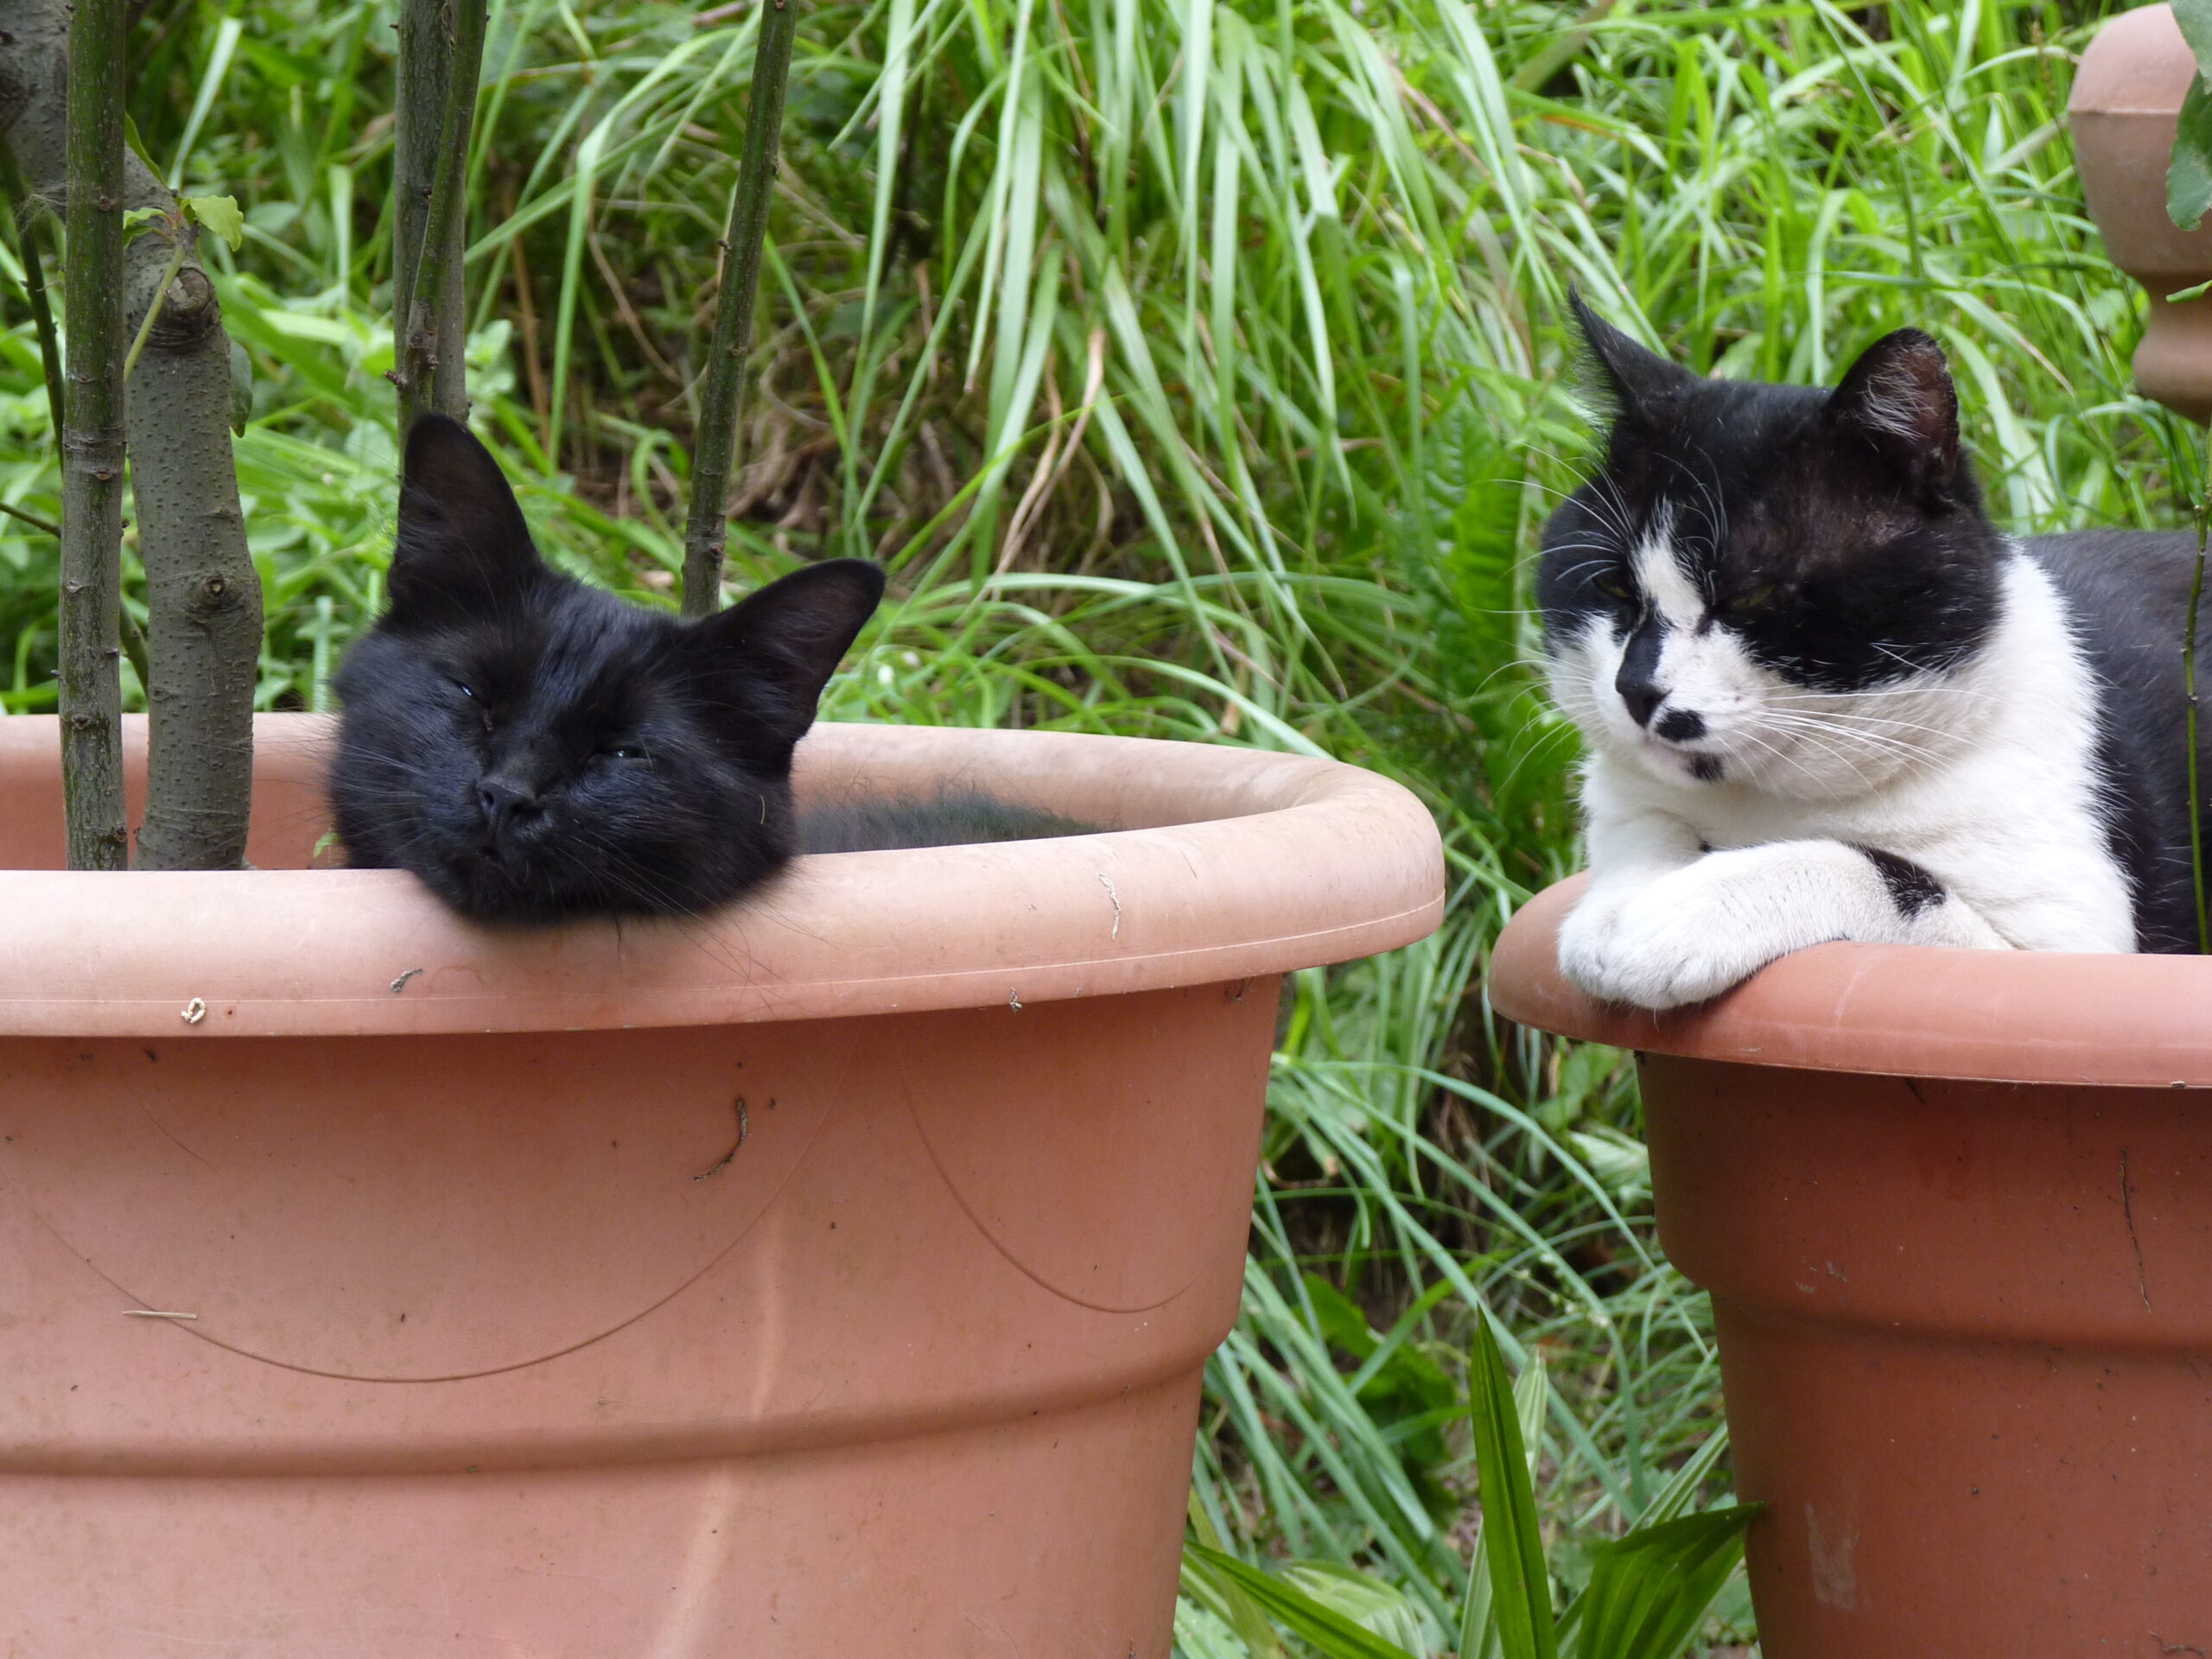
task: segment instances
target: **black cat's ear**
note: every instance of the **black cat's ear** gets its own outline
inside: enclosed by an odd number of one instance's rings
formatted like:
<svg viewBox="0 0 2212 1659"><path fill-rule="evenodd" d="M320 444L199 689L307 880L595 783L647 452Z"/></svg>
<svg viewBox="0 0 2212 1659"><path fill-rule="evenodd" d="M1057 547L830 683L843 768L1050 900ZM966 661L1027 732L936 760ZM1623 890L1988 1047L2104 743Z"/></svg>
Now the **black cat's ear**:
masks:
<svg viewBox="0 0 2212 1659"><path fill-rule="evenodd" d="M1942 497L1952 491L1961 465L1958 399L1944 353L1934 338L1910 327L1894 332L1870 346L1847 372L1824 407L1823 418L1833 432L1866 442L1918 491Z"/></svg>
<svg viewBox="0 0 2212 1659"><path fill-rule="evenodd" d="M1597 378L1618 416L1630 416L1697 378L1690 372L1646 348L1593 311L1572 287L1567 300L1586 345Z"/></svg>
<svg viewBox="0 0 2212 1659"><path fill-rule="evenodd" d="M397 539L390 579L392 615L402 620L462 620L493 615L545 572L512 492L492 454L463 424L441 414L418 416L407 436Z"/></svg>
<svg viewBox="0 0 2212 1659"><path fill-rule="evenodd" d="M809 566L766 586L731 607L694 625L694 638L742 676L746 704L778 739L795 744L813 721L821 691L880 600L886 584L883 572L874 564L856 559L836 559Z"/></svg>

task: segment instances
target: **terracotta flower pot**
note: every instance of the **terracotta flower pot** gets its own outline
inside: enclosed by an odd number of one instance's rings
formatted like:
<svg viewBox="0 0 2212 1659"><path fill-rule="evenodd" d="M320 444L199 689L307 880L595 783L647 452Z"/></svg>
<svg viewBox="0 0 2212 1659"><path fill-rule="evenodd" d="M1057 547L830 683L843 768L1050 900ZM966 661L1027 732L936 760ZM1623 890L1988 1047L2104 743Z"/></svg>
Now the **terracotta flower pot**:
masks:
<svg viewBox="0 0 2212 1659"><path fill-rule="evenodd" d="M1637 1050L1661 1237L1674 1263L1713 1296L1738 1492L1770 1507L1749 1533L1750 1574L1765 1659L2085 1659L2212 1650L2212 963L2196 957L1980 953L1833 944L1794 954L1715 1003L1656 1017L1593 1005L1558 976L1555 931L1582 883L1550 889L1509 926L1493 961L1490 995L1501 1013L1528 1026Z"/></svg>
<svg viewBox="0 0 2212 1659"><path fill-rule="evenodd" d="M923 791L950 777L1129 830L1098 837L808 860L769 892L709 921L501 934L459 923L401 874L296 868L321 832L321 723L298 715L262 721L253 873L60 874L54 722L0 721L0 1649L50 1659L454 1655L459 1659L1166 1654L1201 1369L1236 1311L1279 975L1418 939L1440 916L1441 854L1428 815L1402 789L1355 769L1283 756L1071 736L830 726L802 748L802 791Z"/></svg>
<svg viewBox="0 0 2212 1659"><path fill-rule="evenodd" d="M2166 175L2179 109L2196 72L2195 61L2168 6L2160 4L2123 12L2102 27L2083 55L2069 97L2069 115L2086 203L2114 263L2144 286L2151 296L2144 334L2133 359L2137 382L2144 394L2201 423L2212 414L2212 296L2170 305L2164 296L2212 278L2212 225L2185 233L2173 225L2166 212Z"/></svg>

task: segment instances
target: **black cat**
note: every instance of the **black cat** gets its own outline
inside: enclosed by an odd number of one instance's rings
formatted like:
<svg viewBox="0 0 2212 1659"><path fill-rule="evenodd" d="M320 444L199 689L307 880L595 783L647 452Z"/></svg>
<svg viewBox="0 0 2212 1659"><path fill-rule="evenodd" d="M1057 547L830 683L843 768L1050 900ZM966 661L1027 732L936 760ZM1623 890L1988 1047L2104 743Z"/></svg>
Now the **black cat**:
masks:
<svg viewBox="0 0 2212 1659"><path fill-rule="evenodd" d="M348 652L334 683L345 706L329 785L337 830L353 866L410 869L459 912L485 920L546 923L594 915L692 913L725 903L779 869L798 846L790 772L794 747L813 721L820 691L882 595L884 575L866 562L836 559L799 569L714 617L689 622L632 606L552 569L537 555L516 500L493 457L462 424L429 415L409 433L388 612Z"/></svg>

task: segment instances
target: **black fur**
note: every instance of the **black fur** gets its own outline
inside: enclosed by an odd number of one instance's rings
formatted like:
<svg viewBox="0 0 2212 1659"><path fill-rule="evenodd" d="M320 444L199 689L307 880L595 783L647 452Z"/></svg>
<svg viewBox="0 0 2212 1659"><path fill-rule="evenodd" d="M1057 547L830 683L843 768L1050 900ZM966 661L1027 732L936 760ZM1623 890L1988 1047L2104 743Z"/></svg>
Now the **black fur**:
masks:
<svg viewBox="0 0 2212 1659"><path fill-rule="evenodd" d="M337 830L352 864L410 869L458 911L485 920L546 923L592 915L694 913L732 899L783 866L796 847L790 772L793 747L812 722L820 690L881 596L882 573L861 561L835 560L801 569L711 618L690 623L632 606L551 569L538 557L514 498L490 454L460 423L432 415L410 432L387 613L349 651L335 682L345 707L329 784Z"/></svg>
<svg viewBox="0 0 2212 1659"><path fill-rule="evenodd" d="M1097 828L1041 810L1014 805L978 791L946 790L930 799L868 798L812 804L802 810L799 828L801 844L810 854L956 845L1051 838L1092 833Z"/></svg>
<svg viewBox="0 0 2212 1659"><path fill-rule="evenodd" d="M1903 857L1875 848L1859 845L1854 848L1871 862L1901 916L1910 918L1945 899L1947 892L1939 880L1923 867Z"/></svg>
<svg viewBox="0 0 2212 1659"><path fill-rule="evenodd" d="M2192 535L2095 531L2028 538L2024 546L2056 581L2075 618L2077 637L2101 682L2100 748L2109 843L2132 878L2139 948L2147 952L2195 953L2198 945L2189 819L2184 688L2181 652L2197 545ZM2212 805L2212 719L2199 720L2200 807ZM2212 840L2212 810L2206 811L2204 833ZM2199 646L2206 645L2204 621L2200 618ZM2212 665L2200 658L2200 676Z"/></svg>

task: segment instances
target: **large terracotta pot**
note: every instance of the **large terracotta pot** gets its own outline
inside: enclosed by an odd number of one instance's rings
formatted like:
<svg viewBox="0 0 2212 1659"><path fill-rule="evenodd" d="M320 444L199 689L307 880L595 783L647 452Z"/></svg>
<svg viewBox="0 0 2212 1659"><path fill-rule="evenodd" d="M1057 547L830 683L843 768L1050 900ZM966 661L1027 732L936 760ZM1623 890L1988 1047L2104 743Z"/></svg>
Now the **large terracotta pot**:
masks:
<svg viewBox="0 0 2212 1659"><path fill-rule="evenodd" d="M1751 1586L1765 1659L2119 1659L2212 1650L2212 963L2198 957L2003 954L1833 944L1794 954L1715 1003L1656 1017L1592 1004L1558 976L1555 936L1581 881L1550 889L1512 922L1495 954L1490 995L1502 1014L1535 1027L1637 1051L1661 1238L1675 1265L1712 1294L1738 1493L1770 1507L1748 1534Z"/></svg>
<svg viewBox="0 0 2212 1659"><path fill-rule="evenodd" d="M2212 225L2186 233L2175 227L2166 212L2166 174L2180 106L2196 73L2195 60L2167 5L2158 4L2121 13L2101 28L2083 55L2069 96L2069 116L2085 200L2113 260L2150 292L2145 330L2133 359L2137 382L2144 394L2201 423L2212 414L2212 295L2170 305L2165 296L2212 279Z"/></svg>
<svg viewBox="0 0 2212 1659"><path fill-rule="evenodd" d="M1355 769L1285 756L1071 736L830 726L803 746L801 791L924 791L951 778L1127 830L1065 841L809 859L770 891L706 922L499 933L459 923L401 874L298 868L320 832L321 724L301 715L262 721L253 873L60 874L54 723L0 721L0 1651L49 1659L631 1659L1166 1654L1202 1366L1236 1312L1280 974L1414 941L1440 918L1441 854L1428 815L1398 787Z"/></svg>

